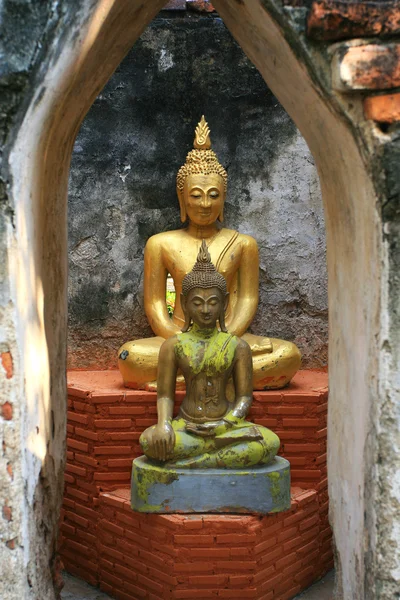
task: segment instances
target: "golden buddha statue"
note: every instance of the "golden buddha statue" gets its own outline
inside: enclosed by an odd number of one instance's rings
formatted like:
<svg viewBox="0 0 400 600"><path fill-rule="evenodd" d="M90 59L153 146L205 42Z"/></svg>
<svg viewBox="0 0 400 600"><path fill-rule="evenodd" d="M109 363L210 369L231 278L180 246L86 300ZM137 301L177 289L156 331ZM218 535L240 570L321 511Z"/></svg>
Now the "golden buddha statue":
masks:
<svg viewBox="0 0 400 600"><path fill-rule="evenodd" d="M194 149L187 155L186 162L180 169L177 176L177 190L182 222L190 221L186 228L157 234L149 238L144 252L144 300L145 312L156 337L129 341L120 348L118 364L126 387L137 389L155 389L160 348L164 341L180 332L185 321L181 298L183 278L190 270L196 259L202 240L206 241L213 263L226 280L229 293L229 300L225 318L227 327L230 332L246 341L251 350L253 365L253 389L258 390L284 388L300 367L301 355L296 345L292 342L246 333L258 307L259 269L258 248L255 238L221 226L227 187L227 174L211 149L210 130L203 116L195 131ZM166 280L169 272L172 276L176 292L176 302L172 319L168 313L166 303ZM183 377L177 379L183 384Z"/></svg>
<svg viewBox="0 0 400 600"><path fill-rule="evenodd" d="M140 438L141 447L148 458L164 463L167 468L247 468L272 462L278 451L280 444L278 436L270 430L245 420L252 402L252 358L249 345L242 339L228 332L225 325L224 315L229 295L224 277L215 270L204 239L192 271L183 277L181 304L185 317L183 331L170 337L162 344L159 355L157 383L157 402L158 422L144 431ZM178 370L182 372L186 383L186 393L177 418L173 419L176 381ZM234 402L230 403L227 397L227 385L231 376L234 382L235 394Z"/></svg>

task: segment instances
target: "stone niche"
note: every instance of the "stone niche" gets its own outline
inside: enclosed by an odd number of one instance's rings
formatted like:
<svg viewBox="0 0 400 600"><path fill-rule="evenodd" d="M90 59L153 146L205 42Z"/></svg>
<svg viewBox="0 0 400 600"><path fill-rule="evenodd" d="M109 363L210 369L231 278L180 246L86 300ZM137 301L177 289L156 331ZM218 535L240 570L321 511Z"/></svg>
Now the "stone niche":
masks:
<svg viewBox="0 0 400 600"><path fill-rule="evenodd" d="M69 349L67 451L64 501L61 519L60 554L65 568L121 600L218 597L287 600L328 571L333 563L328 511L326 452L327 374L316 370L301 371L289 388L278 392L256 392L249 419L275 430L282 442L279 453L291 463L291 507L285 512L263 516L226 514L154 515L134 513L130 505L131 461L142 453L138 442L141 432L156 421L156 393L124 389L116 364L116 350L126 340L152 335L143 310L143 249L150 235L181 226L174 177L192 146L194 127L203 113L210 124L213 147L229 175L224 225L256 237L260 250L260 305L251 330L294 341L304 354L303 368L317 369L327 364L327 311L325 229L318 178L311 153L298 130L215 12L205 15L177 11L160 13L139 39L92 106L77 137L72 158L69 194ZM177 393L177 410L183 393Z"/></svg>
<svg viewBox="0 0 400 600"><path fill-rule="evenodd" d="M116 368L116 351L124 341L152 335L143 310L143 252L146 241L152 234L181 226L175 187L176 174L192 145L194 128L203 112L210 124L213 147L228 172L229 182L224 224L255 237L260 247L260 305L252 326L253 331L294 341L303 353L303 368L319 368L327 365L327 286L324 219L318 179L312 155L297 128L216 14L203 15L178 11L161 13L144 32L96 100L84 121L75 143L72 159L69 192L69 364L71 368Z"/></svg>

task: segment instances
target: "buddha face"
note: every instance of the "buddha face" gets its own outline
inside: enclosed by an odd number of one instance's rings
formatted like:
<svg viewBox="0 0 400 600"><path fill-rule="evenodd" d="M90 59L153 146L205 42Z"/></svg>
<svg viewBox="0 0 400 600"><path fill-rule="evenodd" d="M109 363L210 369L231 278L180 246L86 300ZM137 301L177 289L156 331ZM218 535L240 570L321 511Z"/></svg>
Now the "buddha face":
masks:
<svg viewBox="0 0 400 600"><path fill-rule="evenodd" d="M187 297L182 297L182 306L188 321L192 320L195 324L201 328L215 328L218 319L223 321L223 317L226 307L228 299L228 293L224 299L222 292L216 287L211 288L194 288L189 292Z"/></svg>
<svg viewBox="0 0 400 600"><path fill-rule="evenodd" d="M216 174L211 174L207 175L201 174L191 174L186 177L183 192L179 193L179 198L181 206L181 217L184 222L187 216L191 222L197 225L202 226L210 225L218 219L222 220L224 202L225 198L224 184L222 177Z"/></svg>

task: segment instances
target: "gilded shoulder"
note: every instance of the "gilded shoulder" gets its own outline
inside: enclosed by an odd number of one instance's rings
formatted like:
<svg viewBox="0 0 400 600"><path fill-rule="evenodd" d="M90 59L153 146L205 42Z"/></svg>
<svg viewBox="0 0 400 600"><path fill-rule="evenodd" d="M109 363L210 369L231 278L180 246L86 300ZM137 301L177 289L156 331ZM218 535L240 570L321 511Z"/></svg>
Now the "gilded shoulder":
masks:
<svg viewBox="0 0 400 600"><path fill-rule="evenodd" d="M245 234L239 234L239 235L238 239L243 247L246 247L250 249L257 249L258 245L256 241L252 236Z"/></svg>

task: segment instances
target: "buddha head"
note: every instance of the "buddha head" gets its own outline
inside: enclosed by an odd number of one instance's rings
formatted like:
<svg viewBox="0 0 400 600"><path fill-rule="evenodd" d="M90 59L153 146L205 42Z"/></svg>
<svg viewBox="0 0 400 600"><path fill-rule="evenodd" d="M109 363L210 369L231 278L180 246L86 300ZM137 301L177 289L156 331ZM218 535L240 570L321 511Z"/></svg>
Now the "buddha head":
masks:
<svg viewBox="0 0 400 600"><path fill-rule="evenodd" d="M196 262L191 272L185 275L182 282L181 304L185 317L185 323L182 331L185 332L191 327L192 322L201 328L214 329L218 320L222 331L226 332L225 322L224 318L229 296L225 279L221 274L217 272L213 264L204 239L203 238Z"/></svg>
<svg viewBox="0 0 400 600"><path fill-rule="evenodd" d="M179 170L177 176L177 192L180 205L181 221L184 222L188 219L197 225L202 226L210 225L217 220L223 221L223 210L227 186L227 173L219 162L215 153L211 150L210 131L203 115L195 130L194 149L188 153L185 164Z"/></svg>

